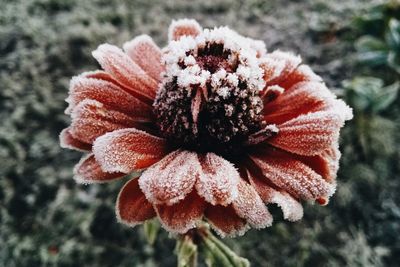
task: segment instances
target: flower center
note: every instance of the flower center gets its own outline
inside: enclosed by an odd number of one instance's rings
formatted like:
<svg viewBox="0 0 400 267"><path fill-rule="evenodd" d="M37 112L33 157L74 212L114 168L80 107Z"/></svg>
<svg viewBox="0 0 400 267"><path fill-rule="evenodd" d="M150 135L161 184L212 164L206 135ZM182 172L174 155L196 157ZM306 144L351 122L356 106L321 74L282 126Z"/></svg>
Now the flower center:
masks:
<svg viewBox="0 0 400 267"><path fill-rule="evenodd" d="M213 30L206 30L196 38L190 37L182 37L177 41L172 41L164 52L164 59L166 66L163 82L159 90L153 106L160 130L164 136L180 146L201 151L211 151L222 154L231 154L240 153L242 147L248 142L251 135L260 131L264 126L262 114L263 104L260 93L264 87L263 72L259 66L256 51L251 48L245 38L226 28L217 28Z"/></svg>

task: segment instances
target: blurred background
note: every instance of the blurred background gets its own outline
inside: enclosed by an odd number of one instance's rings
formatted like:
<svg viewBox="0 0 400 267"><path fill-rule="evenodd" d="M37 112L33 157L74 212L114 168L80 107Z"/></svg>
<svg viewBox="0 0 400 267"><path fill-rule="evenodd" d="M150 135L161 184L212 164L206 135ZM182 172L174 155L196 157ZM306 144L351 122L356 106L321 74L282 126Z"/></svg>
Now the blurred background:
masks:
<svg viewBox="0 0 400 267"><path fill-rule="evenodd" d="M296 223L283 221L280 209L270 206L276 220L272 227L259 231L253 229L241 238L223 240L240 255L248 258L254 266L400 266L400 103L399 98L400 62L400 3L396 1L352 0L330 1L317 0L301 1L256 0L242 1L224 0L174 1L152 0L0 0L0 266L175 266L174 242L163 229L152 246L147 242L142 227L129 228L116 222L114 204L118 191L126 180L108 184L84 186L76 184L72 178L72 170L82 154L59 148L58 133L70 123L64 112L69 80L73 75L98 68L90 53L100 44L106 42L120 46L138 34L147 33L162 47L166 44L168 26L172 19L188 17L196 19L205 27L227 25L244 35L265 41L269 51L280 49L297 53L325 80L328 86L354 108L355 118L347 124L341 135L341 149L343 153L338 179L338 190L327 207L306 204L304 220Z"/></svg>

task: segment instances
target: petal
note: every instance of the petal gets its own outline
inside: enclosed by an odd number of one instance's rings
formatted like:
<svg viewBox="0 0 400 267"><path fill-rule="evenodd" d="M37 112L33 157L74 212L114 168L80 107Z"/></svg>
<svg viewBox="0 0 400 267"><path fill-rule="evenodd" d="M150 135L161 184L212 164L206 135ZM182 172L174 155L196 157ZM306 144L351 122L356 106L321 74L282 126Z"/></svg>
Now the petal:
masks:
<svg viewBox="0 0 400 267"><path fill-rule="evenodd" d="M301 204L294 198L291 195L284 191L277 190L270 186L265 181L264 176L259 177L255 174L249 174L248 176L251 184L255 189L258 193L261 198L266 204L273 203L277 204L281 208L283 213L284 219L291 221L296 221L300 220L303 216L303 208Z"/></svg>
<svg viewBox="0 0 400 267"><path fill-rule="evenodd" d="M109 110L101 103L94 100L86 99L78 104L71 113L72 120L70 128L70 132L72 136L82 142L91 144L96 138L106 133L119 129L135 126L139 124L130 117L117 111Z"/></svg>
<svg viewBox="0 0 400 267"><path fill-rule="evenodd" d="M287 76L288 76L298 67L301 62L301 58L290 53L280 51L276 49L276 51L265 55L261 60L260 66L264 71L264 78L267 86L277 84L285 80Z"/></svg>
<svg viewBox="0 0 400 267"><path fill-rule="evenodd" d="M76 105L86 99L92 99L100 102L111 109L125 113L129 115L137 121L151 121L152 115L152 111L151 106L145 103L127 92L117 84L111 81L102 79L88 77L91 73L84 73L73 78L70 83L69 96L67 100L69 106L67 109L67 114L74 109Z"/></svg>
<svg viewBox="0 0 400 267"><path fill-rule="evenodd" d="M264 119L269 123L279 124L304 114L323 110L332 105L332 103L336 97L328 90L324 84L317 82L302 82L297 84L289 91L285 91L275 100L264 105L264 113L265 111Z"/></svg>
<svg viewBox="0 0 400 267"><path fill-rule="evenodd" d="M278 126L279 132L276 136L269 138L268 142L274 146L296 154L309 156L321 154L323 151L328 149L337 143L340 128L344 125L344 121L341 115L336 112L330 111L322 111L299 116Z"/></svg>
<svg viewBox="0 0 400 267"><path fill-rule="evenodd" d="M82 158L80 162L75 166L74 171L74 178L76 182L86 184L95 183L99 183L108 182L122 177L126 174L120 173L110 173L104 172L101 168L99 164L95 159L94 154L89 154Z"/></svg>
<svg viewBox="0 0 400 267"><path fill-rule="evenodd" d="M246 221L238 216L232 206L230 205L226 207L219 205L213 206L215 205L207 205L206 209L204 214L212 228L222 237L227 237L240 236L244 234L249 228L246 223Z"/></svg>
<svg viewBox="0 0 400 267"><path fill-rule="evenodd" d="M299 160L287 153L270 148L272 149L263 151L263 153L252 154L250 157L256 165L261 171L264 178L263 180L282 190L287 192L299 199L312 200L323 197L329 197L334 193L335 185L330 184L324 180L322 176L317 173L311 168Z"/></svg>
<svg viewBox="0 0 400 267"><path fill-rule="evenodd" d="M81 151L90 151L91 149L91 144L86 143L79 141L81 140L76 139L71 135L70 131L70 127L63 129L59 136L60 142L60 146L63 148L73 149Z"/></svg>
<svg viewBox="0 0 400 267"><path fill-rule="evenodd" d="M201 169L196 153L185 151L181 151L177 150L169 154L153 166L144 171L139 180L140 187L145 194L148 200L154 204L164 204L171 205L180 201L193 190L194 185L199 176Z"/></svg>
<svg viewBox="0 0 400 267"><path fill-rule="evenodd" d="M134 128L126 128L108 133L96 139L93 145L93 151L103 170L109 172L116 172L129 173L135 170L139 170L150 166L161 159L167 152L166 143L164 139L156 137L145 132Z"/></svg>
<svg viewBox="0 0 400 267"><path fill-rule="evenodd" d="M187 232L188 230L196 227L196 222L202 218L205 207L205 201L193 190L192 192L179 202L170 206L165 204L161 205L156 205L156 210L162 224L165 229L169 231L182 234Z"/></svg>
<svg viewBox="0 0 400 267"><path fill-rule="evenodd" d="M198 22L192 19L182 19L178 20L173 20L170 26L168 31L168 35L169 41L176 40L183 36L191 36L195 37L201 33L202 29L202 28L198 23Z"/></svg>
<svg viewBox="0 0 400 267"><path fill-rule="evenodd" d="M101 44L96 50L92 52L93 57L99 62L101 66L105 71L109 73L120 83L135 92L151 100L153 100L155 96L158 84L155 80L151 77L127 55L120 49L118 47L107 44Z"/></svg>
<svg viewBox="0 0 400 267"><path fill-rule="evenodd" d="M218 204L225 206L231 203L238 195L238 189L237 187L240 180L240 177L238 172L231 163L219 156L213 153L208 153L203 157L201 159L201 165L202 171L196 184L196 189L200 196L204 197L206 201L214 205Z"/></svg>
<svg viewBox="0 0 400 267"><path fill-rule="evenodd" d="M134 226L142 223L156 216L155 210L150 202L146 198L142 191L140 189L138 183L138 179L134 178L129 181L124 185L119 194L117 199L116 206L116 213L118 221L130 226Z"/></svg>
<svg viewBox="0 0 400 267"><path fill-rule="evenodd" d="M161 73L164 71L164 67L161 62L161 56L162 54L160 48L155 44L150 36L146 35L141 35L124 44L123 48L128 56L136 63L151 77L156 81L160 81L161 77Z"/></svg>
<svg viewBox="0 0 400 267"><path fill-rule="evenodd" d="M307 81L322 82L322 78L313 72L309 66L302 64L304 65L301 65L297 68L283 80L278 83L279 86L288 90L298 83L301 82Z"/></svg>
<svg viewBox="0 0 400 267"><path fill-rule="evenodd" d="M272 217L262 200L256 191L252 186L242 179L241 178L238 186L239 194L237 198L233 201L232 205L239 217L246 219L249 224L253 227L259 229L267 227L272 225L273 218Z"/></svg>

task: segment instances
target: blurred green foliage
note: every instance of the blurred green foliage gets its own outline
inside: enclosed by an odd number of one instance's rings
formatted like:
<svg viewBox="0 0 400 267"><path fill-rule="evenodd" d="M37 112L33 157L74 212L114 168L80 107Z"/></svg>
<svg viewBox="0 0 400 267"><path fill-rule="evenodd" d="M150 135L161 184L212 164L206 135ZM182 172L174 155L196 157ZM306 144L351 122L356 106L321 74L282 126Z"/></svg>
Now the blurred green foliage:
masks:
<svg viewBox="0 0 400 267"><path fill-rule="evenodd" d="M396 0L394 1L388 1L387 3L374 6L365 14L356 18L353 23L359 31L363 34L355 43L356 48L359 53L358 58L360 62L373 66L379 66L386 65L394 70L400 75L400 2Z"/></svg>
<svg viewBox="0 0 400 267"><path fill-rule="evenodd" d="M172 252L176 244L162 229L152 246L146 241L153 238L155 228L149 227L143 232L143 227L129 228L116 222L114 205L118 192L125 180L103 185L78 186L71 177L74 164L79 160L80 153L60 149L57 135L68 123L68 118L63 114L69 79L80 72L98 68L90 53L103 41L118 45L138 34L147 33L161 46L166 43L167 27L173 18L192 17L205 26L228 25L242 33L265 41L269 49L291 50L302 55L305 62L321 75L330 87L343 97L355 108L355 118L344 129L341 142L343 156L338 177L338 190L327 207L305 204L305 218L297 223L284 222L280 211L275 205L270 208L275 217L275 225L262 231L252 230L242 237L224 241L240 255L249 259L254 266L398 266L400 251L400 163L400 109L398 92L398 74L382 68L357 64L351 59L358 54L353 49L354 41L363 35L371 35L388 44L383 33L375 22L363 29L351 27L355 15L364 15L382 1L369 0L331 1L316 0L302 1L262 1L204 0L200 1L124 0L0 0L0 189L0 266L176 266L176 259ZM395 28L398 12L378 13L383 26Z"/></svg>

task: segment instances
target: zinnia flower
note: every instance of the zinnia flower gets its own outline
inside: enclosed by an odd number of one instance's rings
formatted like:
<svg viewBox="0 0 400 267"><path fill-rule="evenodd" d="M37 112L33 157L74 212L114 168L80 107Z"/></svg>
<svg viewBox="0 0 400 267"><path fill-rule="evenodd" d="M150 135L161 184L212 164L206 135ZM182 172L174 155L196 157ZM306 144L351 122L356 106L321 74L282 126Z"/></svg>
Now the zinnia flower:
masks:
<svg viewBox="0 0 400 267"><path fill-rule="evenodd" d="M201 221L206 221L222 236L243 234L248 228L263 228L271 225L273 219L265 204L274 203L281 207L285 220L296 221L303 216L301 201L315 201L324 206L335 190L335 181L340 153L338 149L339 130L352 116L352 110L328 90L322 80L308 66L301 64L300 57L280 51L267 53L263 42L244 37L226 27L203 30L195 20L183 19L172 23L169 29L169 44L161 50L147 34L137 37L123 46L124 51L110 44L100 45L93 53L103 70L84 73L71 79L67 112L72 118L72 124L61 132L61 146L88 152L74 169L75 180L84 184L108 182L133 173L141 173L139 178L131 178L121 190L116 203L117 218L123 223L133 226L157 216L165 229L175 233L185 233Z"/></svg>

